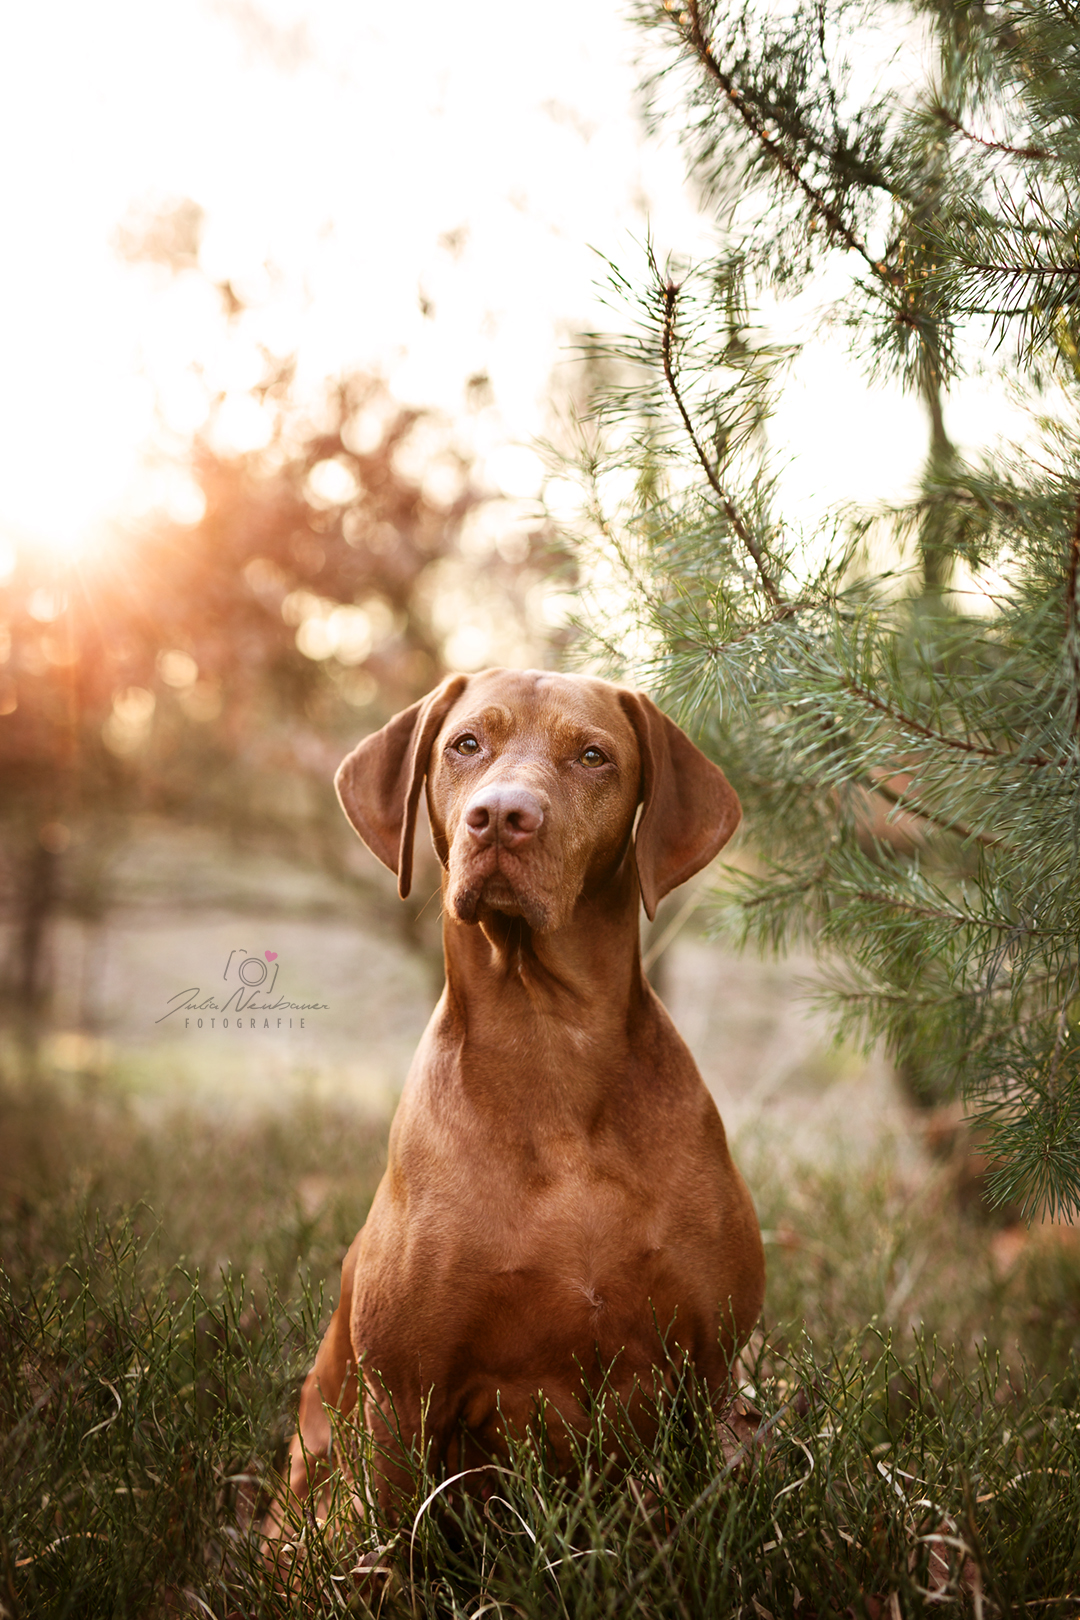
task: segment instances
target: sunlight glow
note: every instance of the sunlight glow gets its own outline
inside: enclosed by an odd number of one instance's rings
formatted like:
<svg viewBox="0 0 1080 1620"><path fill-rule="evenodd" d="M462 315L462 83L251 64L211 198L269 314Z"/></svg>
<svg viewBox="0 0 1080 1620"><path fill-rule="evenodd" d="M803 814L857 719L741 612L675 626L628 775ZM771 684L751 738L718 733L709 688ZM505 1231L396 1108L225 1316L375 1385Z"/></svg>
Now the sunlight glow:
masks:
<svg viewBox="0 0 1080 1620"><path fill-rule="evenodd" d="M647 234L659 252L703 257L715 244L711 227L696 211L675 140L645 143L634 112L636 34L609 0L552 0L546 8L506 7L494 33L488 17L421 0L407 15L345 0L259 0L160 7L115 0L91 9L61 0L11 11L0 61L0 142L22 156L0 173L0 212L22 232L0 264L0 295L10 311L0 418L0 576L12 546L53 566L93 556L111 522L137 523L153 512L190 526L202 516L202 492L161 461L202 430L219 451L237 455L266 446L273 418L252 394L272 357L298 356L297 395L313 401L325 380L360 368L380 371L398 401L443 412L465 451L485 463L488 483L508 498L473 538L511 550L545 479L529 441L552 436L575 387L575 333L619 326L598 289L605 254L638 276ZM927 434L917 402L886 390L869 391L844 356L841 334L807 345L770 428L792 519L807 522L841 498L902 495L920 467ZM420 430L402 452L436 498L453 499L461 471L428 453ZM180 209L176 231L138 254L138 232L170 198ZM330 504L343 500L348 469L326 462L312 472L312 487ZM545 487L552 515L571 521L577 510L574 485L555 477ZM386 412L375 411L352 430L359 452L377 444ZM963 442L965 413L997 408L974 398L951 407L950 424ZM841 296L845 265L815 297Z"/></svg>
<svg viewBox="0 0 1080 1620"><path fill-rule="evenodd" d="M188 495L164 499L143 465L148 446L179 447L205 424L215 447L238 454L266 444L269 416L246 391L258 382L267 355L300 355L300 396L353 367L380 369L401 401L443 410L479 455L546 431L550 375L563 366L565 335L599 320L592 241L614 254L646 229L646 206L661 240L686 246L702 237L674 152L648 155L646 182L632 104L631 34L604 0L556 0L542 15L511 7L494 41L480 15L467 20L425 0L406 26L391 13L335 0L314 10L298 0L163 8L109 0L92 15L72 0L46 10L26 6L5 21L6 49L0 61L0 140L25 158L0 175L0 207L24 235L0 266L4 307L21 311L10 329L0 421L6 475L0 490L0 521L22 550L75 559L98 546L102 521L164 510L177 523L197 522L197 502ZM194 199L185 230L203 229L198 271L180 234L137 265L119 256L165 201ZM515 448L506 493L536 495ZM473 378L489 378L492 404L479 413L468 405ZM442 467L437 487L451 491L454 469Z"/></svg>
<svg viewBox="0 0 1080 1620"><path fill-rule="evenodd" d="M130 686L114 694L112 711L102 729L102 736L107 748L117 757L125 757L138 751L148 740L156 702L153 692L139 686Z"/></svg>

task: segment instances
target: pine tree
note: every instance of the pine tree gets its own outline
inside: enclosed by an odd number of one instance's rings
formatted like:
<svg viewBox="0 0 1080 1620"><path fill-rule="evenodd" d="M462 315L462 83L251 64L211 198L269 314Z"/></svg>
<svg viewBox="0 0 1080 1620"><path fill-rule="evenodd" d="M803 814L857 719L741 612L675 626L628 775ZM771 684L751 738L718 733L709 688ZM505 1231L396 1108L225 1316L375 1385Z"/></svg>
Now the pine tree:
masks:
<svg viewBox="0 0 1080 1620"><path fill-rule="evenodd" d="M999 1159L992 1190L1031 1213L1080 1210L1080 628L1077 621L1080 509L1080 8L1049 0L983 6L919 0L905 8L813 0L783 14L696 0L640 8L653 70L647 88L652 122L681 130L691 173L718 222L717 257L695 269L650 264L640 291L613 267L614 291L637 298L634 330L614 345L624 380L599 400L585 466L594 593L584 617L591 656L647 682L722 762L741 796L758 861L753 876L729 875L718 915L737 940L778 948L809 939L822 956L825 997L841 1034L882 1039L925 1093L961 1092ZM766 340L761 308L806 287L840 254L856 268L839 317L869 377L896 376L926 404L930 433L922 489L910 504L806 534L779 509L766 432L770 403L782 383L784 354ZM964 465L946 434L943 405L952 382L978 368L1008 382L1030 411L1030 444ZM895 565L872 568L868 537L888 521ZM973 582L962 603L953 589L961 566Z"/></svg>

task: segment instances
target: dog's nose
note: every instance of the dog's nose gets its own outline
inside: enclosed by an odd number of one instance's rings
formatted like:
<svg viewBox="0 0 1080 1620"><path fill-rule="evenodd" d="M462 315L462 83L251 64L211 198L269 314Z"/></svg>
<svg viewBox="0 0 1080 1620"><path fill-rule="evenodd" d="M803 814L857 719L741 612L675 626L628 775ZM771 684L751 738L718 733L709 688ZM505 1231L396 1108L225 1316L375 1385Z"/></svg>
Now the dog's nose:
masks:
<svg viewBox="0 0 1080 1620"><path fill-rule="evenodd" d="M475 795L466 808L465 820L471 835L482 848L496 843L503 848L517 850L534 837L544 819L543 809L535 796L526 789L512 786L497 787L493 786Z"/></svg>

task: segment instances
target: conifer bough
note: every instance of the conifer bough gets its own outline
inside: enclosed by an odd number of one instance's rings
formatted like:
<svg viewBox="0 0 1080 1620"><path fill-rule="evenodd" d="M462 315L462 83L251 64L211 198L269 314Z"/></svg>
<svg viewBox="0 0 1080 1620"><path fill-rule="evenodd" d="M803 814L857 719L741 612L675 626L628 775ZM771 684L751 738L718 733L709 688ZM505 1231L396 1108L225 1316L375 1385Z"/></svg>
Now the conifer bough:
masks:
<svg viewBox="0 0 1080 1620"><path fill-rule="evenodd" d="M620 340L591 338L610 363L582 464L589 492L583 548L628 588L594 594L582 616L589 654L648 683L722 761L743 800L757 858L753 875L728 874L717 917L738 940L776 948L811 940L839 1034L886 1041L912 1091L929 1101L960 1093L990 1141L993 1195L1031 1215L1080 1211L1080 326L1080 8L1032 1L975 8L931 1L887 8L816 0L784 13L689 1L640 8L648 62L647 103L652 124L678 127L692 177L718 221L718 255L694 269L649 264L642 288L611 267L614 293L637 301L633 329ZM839 254L854 270L843 304L831 311L869 377L896 376L925 404L930 442L920 490L908 504L837 518L825 532L804 533L780 507L764 428L790 353L767 341L756 309L807 287ZM945 431L948 390L958 378L979 374L1022 399L1030 420L1024 442L962 460ZM612 468L634 492L611 509ZM892 565L873 567L887 531Z"/></svg>

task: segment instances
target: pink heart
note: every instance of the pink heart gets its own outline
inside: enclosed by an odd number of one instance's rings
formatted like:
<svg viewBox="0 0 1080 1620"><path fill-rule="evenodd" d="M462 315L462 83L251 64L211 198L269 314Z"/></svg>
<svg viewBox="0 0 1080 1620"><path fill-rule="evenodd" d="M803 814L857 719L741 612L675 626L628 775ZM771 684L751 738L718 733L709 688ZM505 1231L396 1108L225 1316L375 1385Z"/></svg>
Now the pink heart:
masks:
<svg viewBox="0 0 1080 1620"><path fill-rule="evenodd" d="M277 952L265 951L264 955L267 961L270 962L276 960L278 954Z"/></svg>

